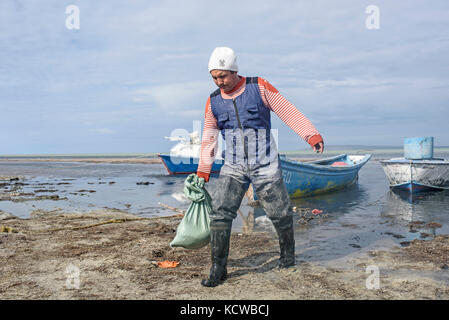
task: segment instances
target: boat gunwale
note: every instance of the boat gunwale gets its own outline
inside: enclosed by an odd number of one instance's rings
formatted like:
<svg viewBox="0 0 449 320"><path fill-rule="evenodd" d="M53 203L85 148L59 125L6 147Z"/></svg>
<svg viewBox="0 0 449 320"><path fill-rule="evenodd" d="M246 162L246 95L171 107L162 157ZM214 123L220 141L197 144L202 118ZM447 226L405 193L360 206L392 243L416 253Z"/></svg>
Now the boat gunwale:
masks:
<svg viewBox="0 0 449 320"><path fill-rule="evenodd" d="M340 154L340 155L324 159L317 160L310 162L304 162L296 161L291 159L283 158L280 159L286 167L281 164L282 170L289 171L304 171L306 170L325 175L346 174L344 173L350 174L359 169L368 162L371 157L371 154L365 154L362 159L358 163L350 165L338 167L329 165L320 165L315 162L322 162L335 160L351 156L346 154ZM356 156L362 156L361 154Z"/></svg>
<svg viewBox="0 0 449 320"><path fill-rule="evenodd" d="M434 159L436 160L428 159L417 159L417 160L402 158L396 158L392 159L384 160L379 160L382 166L383 165L399 164L410 165L410 164L415 165L449 165L449 160L441 159Z"/></svg>
<svg viewBox="0 0 449 320"><path fill-rule="evenodd" d="M197 159L198 163L193 162L195 163L192 164L199 164L199 157L191 157L175 156L168 154L157 154L157 157L161 158L161 160L165 159L166 158L176 158L193 159ZM218 164L224 164L224 160L222 159L215 159L213 163ZM188 163L182 163L185 164L191 164L190 162Z"/></svg>

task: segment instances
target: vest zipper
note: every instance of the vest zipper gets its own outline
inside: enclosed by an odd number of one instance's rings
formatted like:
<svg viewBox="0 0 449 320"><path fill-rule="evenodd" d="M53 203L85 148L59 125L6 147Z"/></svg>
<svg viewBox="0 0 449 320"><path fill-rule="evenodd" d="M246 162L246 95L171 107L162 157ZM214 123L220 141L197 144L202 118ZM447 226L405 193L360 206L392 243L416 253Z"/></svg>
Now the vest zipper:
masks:
<svg viewBox="0 0 449 320"><path fill-rule="evenodd" d="M235 100L236 99L232 99L232 100L234 107L235 112L237 119L238 125L241 131L241 136L244 149L245 160L246 159L248 159L248 147L246 143L244 138L243 129L239 115L237 107Z"/></svg>

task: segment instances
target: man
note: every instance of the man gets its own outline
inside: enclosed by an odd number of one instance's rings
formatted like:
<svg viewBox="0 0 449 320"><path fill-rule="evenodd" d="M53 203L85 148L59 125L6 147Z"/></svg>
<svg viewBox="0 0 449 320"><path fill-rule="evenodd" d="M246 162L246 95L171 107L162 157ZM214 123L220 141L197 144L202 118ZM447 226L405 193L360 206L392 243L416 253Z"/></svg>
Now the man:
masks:
<svg viewBox="0 0 449 320"><path fill-rule="evenodd" d="M212 210L210 214L211 244L212 265L208 279L202 280L201 284L208 287L214 287L227 278L227 262L232 223L237 213L244 195L251 183L267 215L271 219L279 237L280 251L279 268L286 268L295 265L295 248L292 212L290 206L290 200L282 176L277 148L271 130L270 110L274 112L293 130L312 146L316 152L323 152L324 146L322 137L308 119L279 93L268 81L257 77L246 78L238 74L237 58L233 50L226 47L216 47L210 58L208 68L214 82L219 88L209 96L206 104L204 128L197 175L208 183L212 164L216 155L219 131L225 140L225 162L221 170L216 193L212 200Z"/></svg>

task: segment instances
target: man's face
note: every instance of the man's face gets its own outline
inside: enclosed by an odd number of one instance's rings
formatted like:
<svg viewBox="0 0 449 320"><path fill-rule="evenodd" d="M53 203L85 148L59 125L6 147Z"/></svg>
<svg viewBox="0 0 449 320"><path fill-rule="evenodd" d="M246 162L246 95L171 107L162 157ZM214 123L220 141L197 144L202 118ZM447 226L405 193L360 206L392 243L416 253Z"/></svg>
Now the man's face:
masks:
<svg viewBox="0 0 449 320"><path fill-rule="evenodd" d="M212 70L210 73L215 83L218 87L226 92L232 90L237 84L240 80L240 79L237 73L226 70Z"/></svg>

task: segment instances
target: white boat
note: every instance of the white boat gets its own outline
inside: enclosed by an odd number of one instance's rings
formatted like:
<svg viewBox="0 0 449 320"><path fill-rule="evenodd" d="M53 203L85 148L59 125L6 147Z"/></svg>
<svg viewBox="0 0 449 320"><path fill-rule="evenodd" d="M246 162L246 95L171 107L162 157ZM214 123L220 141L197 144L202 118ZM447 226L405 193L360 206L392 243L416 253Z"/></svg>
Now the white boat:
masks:
<svg viewBox="0 0 449 320"><path fill-rule="evenodd" d="M412 160L404 158L395 158L393 159L380 161L384 171L389 181L390 187L396 189L404 189L411 193L420 192L435 189L449 189L449 161L442 159L434 159Z"/></svg>
<svg viewBox="0 0 449 320"><path fill-rule="evenodd" d="M160 154L158 155L161 159L167 170L170 175L179 174L188 174L196 172L199 162L199 158L201 146L201 139L198 131L194 131L189 134L189 139L182 137L164 137L172 141L176 141L180 142L171 149L169 154ZM211 173L215 173L219 172L224 162L221 156L220 149L213 164Z"/></svg>
<svg viewBox="0 0 449 320"><path fill-rule="evenodd" d="M182 137L163 137L166 139L173 141L177 141L180 142L170 149L170 155L173 156L183 157L187 158L194 157L198 158L200 153L201 143L200 137L198 131L194 131L189 134L189 139Z"/></svg>

